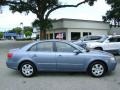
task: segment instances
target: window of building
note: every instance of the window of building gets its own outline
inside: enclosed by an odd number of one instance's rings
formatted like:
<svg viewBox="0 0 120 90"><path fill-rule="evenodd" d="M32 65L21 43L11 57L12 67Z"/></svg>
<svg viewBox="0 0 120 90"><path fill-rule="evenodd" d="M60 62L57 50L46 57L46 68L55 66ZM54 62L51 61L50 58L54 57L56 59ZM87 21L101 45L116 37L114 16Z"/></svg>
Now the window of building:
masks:
<svg viewBox="0 0 120 90"><path fill-rule="evenodd" d="M46 36L47 39L53 39L53 33L48 33Z"/></svg>
<svg viewBox="0 0 120 90"><path fill-rule="evenodd" d="M53 33L50 33L50 39L53 39Z"/></svg>
<svg viewBox="0 0 120 90"><path fill-rule="evenodd" d="M81 35L81 33L79 32L71 32L71 40L76 40L80 39Z"/></svg>
<svg viewBox="0 0 120 90"><path fill-rule="evenodd" d="M83 32L83 36L86 36L91 35L91 32Z"/></svg>
<svg viewBox="0 0 120 90"><path fill-rule="evenodd" d="M60 33L55 33L55 39L59 39L66 40L66 32L58 32Z"/></svg>

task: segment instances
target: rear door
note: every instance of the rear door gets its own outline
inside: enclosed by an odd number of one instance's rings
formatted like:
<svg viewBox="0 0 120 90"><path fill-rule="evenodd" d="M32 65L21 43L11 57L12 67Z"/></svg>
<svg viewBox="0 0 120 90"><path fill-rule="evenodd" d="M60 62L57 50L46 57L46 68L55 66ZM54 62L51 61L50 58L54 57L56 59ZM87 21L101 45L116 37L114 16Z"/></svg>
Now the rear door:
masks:
<svg viewBox="0 0 120 90"><path fill-rule="evenodd" d="M32 59L36 62L39 70L45 70L43 71L47 70L52 71L56 70L56 65L55 54L54 49L53 42L48 41L50 42L46 41L45 42L41 42L36 44L37 45L32 46L30 50L29 49L29 54Z"/></svg>

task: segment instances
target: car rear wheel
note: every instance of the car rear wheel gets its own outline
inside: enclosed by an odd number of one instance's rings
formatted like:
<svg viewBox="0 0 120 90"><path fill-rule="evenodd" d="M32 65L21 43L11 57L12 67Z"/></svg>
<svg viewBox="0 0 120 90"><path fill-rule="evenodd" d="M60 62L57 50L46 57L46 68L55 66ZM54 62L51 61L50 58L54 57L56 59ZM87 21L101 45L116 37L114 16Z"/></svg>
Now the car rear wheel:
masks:
<svg viewBox="0 0 120 90"><path fill-rule="evenodd" d="M97 62L99 61L95 62L91 64L90 65L88 68L88 72L91 76L96 77L100 77L104 75L106 73L107 69L104 63L102 62Z"/></svg>
<svg viewBox="0 0 120 90"><path fill-rule="evenodd" d="M20 71L22 75L26 77L30 77L34 75L36 72L36 70L35 65L30 62L25 62L21 64Z"/></svg>

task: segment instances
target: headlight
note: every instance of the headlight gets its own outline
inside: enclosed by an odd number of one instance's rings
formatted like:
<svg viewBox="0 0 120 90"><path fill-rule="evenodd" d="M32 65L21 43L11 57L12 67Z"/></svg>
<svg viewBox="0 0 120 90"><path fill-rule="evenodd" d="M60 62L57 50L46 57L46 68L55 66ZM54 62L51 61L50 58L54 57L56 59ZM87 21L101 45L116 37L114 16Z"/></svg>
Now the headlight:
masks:
<svg viewBox="0 0 120 90"><path fill-rule="evenodd" d="M110 58L111 61L115 61L115 58L113 57Z"/></svg>

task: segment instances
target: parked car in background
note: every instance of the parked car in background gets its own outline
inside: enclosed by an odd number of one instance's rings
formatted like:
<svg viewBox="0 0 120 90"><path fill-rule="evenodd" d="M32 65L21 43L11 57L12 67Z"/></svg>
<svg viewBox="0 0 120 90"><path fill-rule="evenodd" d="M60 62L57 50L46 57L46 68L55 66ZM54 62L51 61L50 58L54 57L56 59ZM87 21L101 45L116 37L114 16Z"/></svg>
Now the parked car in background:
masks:
<svg viewBox="0 0 120 90"><path fill-rule="evenodd" d="M89 52L75 44L70 42L65 41L53 40L49 40L45 41L37 41L27 45L19 49L13 49L9 51L7 56L8 58L8 60L6 62L8 68L14 69L20 71L22 75L26 77L30 77L34 75L36 72L41 71L56 71L73 72L87 72L92 76L96 77L100 77L106 74L106 72L110 72L114 70L117 64L115 59L113 55L109 53L102 51L89 51Z"/></svg>
<svg viewBox="0 0 120 90"><path fill-rule="evenodd" d="M102 41L107 38L107 35L88 35L90 36L85 36L74 42L72 42L84 48L86 48L86 43L90 42L101 41Z"/></svg>
<svg viewBox="0 0 120 90"><path fill-rule="evenodd" d="M110 52L114 54L119 54L120 52L120 35L110 35L112 36L108 36L107 38L100 41L94 42L90 42L86 43L86 48L89 49L93 49L102 50Z"/></svg>

